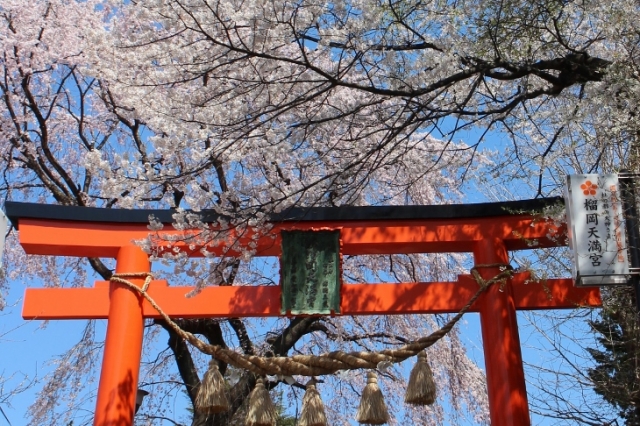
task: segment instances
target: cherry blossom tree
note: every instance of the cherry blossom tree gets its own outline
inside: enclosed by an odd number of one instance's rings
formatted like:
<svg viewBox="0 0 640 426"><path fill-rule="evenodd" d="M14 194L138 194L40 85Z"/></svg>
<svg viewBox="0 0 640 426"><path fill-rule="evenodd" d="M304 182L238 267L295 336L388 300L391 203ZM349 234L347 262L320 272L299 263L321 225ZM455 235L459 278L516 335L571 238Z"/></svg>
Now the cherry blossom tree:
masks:
<svg viewBox="0 0 640 426"><path fill-rule="evenodd" d="M119 1L7 0L1 6L2 65L0 122L3 196L8 199L111 208L174 207L193 210L212 209L236 224L263 226L266 214L295 206L319 206L446 203L461 200L465 183L493 188L525 198L556 193L566 172L599 171L636 163L638 7L634 1L618 0L608 3L546 1L349 1L336 4L311 1L157 0ZM294 318L265 324L241 320L178 320L180 326L217 345L233 347L248 354L273 354L394 345L426 334L444 321L438 315L388 318ZM166 408L166 396L184 390L193 403L207 361L161 321L149 325L146 351L152 354L140 377L153 386L152 398L139 415L153 425L182 415ZM437 352L436 374L451 411L440 405L426 411L396 409L399 423L442 424L467 416L479 423L488 423L483 374L467 357L457 329L432 349ZM31 410L31 424L59 424L72 419L73 410L61 409L57 404L80 393L84 375L95 367L100 338L89 323L81 341L64 356ZM444 280L464 270L462 257L413 255L388 258L375 256L346 259L345 277L355 280L368 276L405 281ZM113 265L106 259L27 258L14 243L7 253L8 282L48 276L48 286L87 285L95 274L109 279ZM169 278L174 284L227 285L273 281L273 272L251 260L250 250L243 259L210 259L194 262L176 255ZM354 410L352 389L362 386L363 378L354 374L326 379L338 390L325 395L332 423L345 424ZM220 366L232 385L233 413L208 417L195 413L191 422L196 425L231 424L256 380L252 375ZM403 371L396 367L382 379L392 400L404 384ZM294 406L298 388L271 381L288 406ZM168 351L157 350L168 334Z"/></svg>
<svg viewBox="0 0 640 426"><path fill-rule="evenodd" d="M360 182L334 179L334 195L308 190L337 168L337 158L306 160L310 149L300 149L288 169L276 163L255 148L228 158L213 152L217 141L212 137L199 137L199 126L171 130L153 127L152 119L138 115L137 108L124 102L129 96L100 73L92 49L112 41L108 18L115 11L99 3L34 2L26 8L23 2L3 5L3 139L3 192L8 199L59 203L67 205L117 207L162 206L212 207L238 216L251 209L274 208L273 196L282 205L400 202L411 199L419 203L441 202L457 192L454 180L456 166L468 166L464 157L450 159L450 176L445 166L434 167L433 146L447 144L427 136L401 141L396 159L381 159L387 170L362 167L353 173ZM361 322L356 326L329 319L306 319L279 322L271 327L281 331L255 341L255 326L233 318L222 323L212 320L180 321L180 325L216 344L237 346L247 353L287 354L295 344L311 347L313 341L323 342L322 347L330 348L332 342L346 340L344 346L387 340L402 343L408 334L398 326L426 329L418 317L410 323ZM71 406L80 405L83 377L98 365L100 340L91 322L79 343L58 360L58 365L32 408L32 424L67 423L75 411L57 408L65 398L72 398ZM150 420L180 416L161 407L165 393L175 391L175 375L193 401L201 378L196 367L204 359L193 352L168 328L170 354L145 367L149 381L158 382L144 414ZM12 280L46 277L52 286L86 285L92 277L77 259L25 258L13 243L15 250L7 253L8 277ZM239 279L263 279L241 262L212 262L206 265L180 264L185 280L199 270L201 283L230 284ZM463 363L478 385L466 398L468 406L482 418L486 407L480 370L465 358ZM237 412L255 378L246 374L234 379L234 403ZM110 264L100 259L87 259L91 268L105 279L111 275ZM433 273L447 274L445 259L432 261L432 270L412 270L415 276ZM352 275L368 266L384 271L386 259L372 259L352 267ZM193 424L228 424L231 419L194 416ZM403 274L412 259L396 262L396 274ZM420 185L434 168L430 176L441 182L433 186ZM457 356L465 353L457 339L453 340ZM179 146L172 146L172 138L190 138ZM383 190L394 178L395 191ZM441 373L462 376L449 367ZM443 419L442 407L431 415ZM297 188L273 193L272 188ZM160 333L151 330L149 342ZM62 276L73 279L71 283L62 281ZM427 324L438 325L430 317ZM343 413L334 412L334 420ZM337 393L334 398L347 398Z"/></svg>

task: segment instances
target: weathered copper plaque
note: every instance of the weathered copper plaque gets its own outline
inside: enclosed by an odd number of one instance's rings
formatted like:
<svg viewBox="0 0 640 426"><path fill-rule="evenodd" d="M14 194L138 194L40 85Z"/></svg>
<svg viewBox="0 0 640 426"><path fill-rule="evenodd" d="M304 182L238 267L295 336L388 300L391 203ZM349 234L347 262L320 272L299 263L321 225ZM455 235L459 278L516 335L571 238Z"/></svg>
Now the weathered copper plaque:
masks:
<svg viewBox="0 0 640 426"><path fill-rule="evenodd" d="M282 255L280 260L282 296L282 313L301 314L321 314L340 313L340 287L341 279L340 256L340 231L282 231Z"/></svg>

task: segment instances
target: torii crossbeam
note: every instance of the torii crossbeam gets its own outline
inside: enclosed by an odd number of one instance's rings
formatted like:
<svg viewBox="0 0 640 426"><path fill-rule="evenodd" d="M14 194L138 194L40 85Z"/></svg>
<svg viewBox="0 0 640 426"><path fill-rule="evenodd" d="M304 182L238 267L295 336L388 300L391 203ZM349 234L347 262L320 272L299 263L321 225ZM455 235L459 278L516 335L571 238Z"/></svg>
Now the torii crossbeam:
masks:
<svg viewBox="0 0 640 426"><path fill-rule="evenodd" d="M257 256L280 256L280 231L287 230L339 229L343 255L451 252L471 252L476 265L507 264L509 250L530 249L532 241L539 248L559 246L558 239L549 238L550 231L562 234L563 230L528 213L561 200L553 198L502 203L434 206L357 207L293 209L272 218L272 229L257 241ZM95 426L132 425L142 346L144 319L160 316L137 292L119 283L99 281L92 288L32 288L26 290L23 312L24 319L108 319L105 348L94 421ZM480 314L492 426L528 426L530 422L516 315L516 310L567 309L582 306L596 307L601 305L599 288L575 288L571 279L551 279L541 283L530 283L526 273L516 273L504 287L492 286L470 309ZM116 210L6 202L6 211L13 224L19 226L20 242L28 254L116 258L116 274L148 272L151 268L148 256L133 242L148 237L149 214L166 224L172 223L170 211L146 210ZM433 313L458 312L477 290L477 283L470 276L462 275L454 282L375 284L343 284L341 290L341 315ZM148 293L169 316L177 318L280 316L280 286L210 286L193 298L184 297L192 288L170 287L166 281L156 280L149 287ZM478 268L482 276L489 279L498 272L497 268ZM130 279L140 287L144 279ZM206 211L203 220L215 221ZM161 233L176 232L168 226ZM192 250L189 255L198 256L200 251Z"/></svg>

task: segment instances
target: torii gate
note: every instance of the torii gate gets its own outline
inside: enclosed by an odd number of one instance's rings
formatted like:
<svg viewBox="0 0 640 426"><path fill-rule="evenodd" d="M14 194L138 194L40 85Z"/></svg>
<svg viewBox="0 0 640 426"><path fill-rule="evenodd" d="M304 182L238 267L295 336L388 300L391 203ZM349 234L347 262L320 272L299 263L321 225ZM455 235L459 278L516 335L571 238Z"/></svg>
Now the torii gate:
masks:
<svg viewBox="0 0 640 426"><path fill-rule="evenodd" d="M355 207L294 209L272 218L273 227L268 235L258 240L257 256L279 256L281 230L339 229L344 255L453 252L472 252L476 265L508 263L508 250L530 249L531 240L539 248L559 246L558 242L548 237L550 231L564 232L528 213L561 200L555 198L509 202L459 205ZM31 288L26 290L23 312L24 319L108 319L106 339L94 421L95 426L132 425L142 347L144 318L158 318L159 314L136 292L121 283L97 281L93 288ZM575 288L571 279L550 279L542 283L530 283L526 273L516 273L504 287L491 286L470 309L480 314L491 420L492 426L529 426L530 422L516 315L516 310L559 309L581 306L597 307L601 304L599 288ZM150 213L166 225L172 222L171 211L101 209L6 202L6 214L19 229L20 242L27 254L116 258L116 273L148 272L151 268L148 256L132 241L146 238L150 232L147 227ZM372 284L341 284L341 315L444 313L457 313L478 289L478 284L469 275L461 275L456 282ZM280 286L214 286L206 288L195 298L183 297L192 287L169 287L166 281L154 279L147 292L169 316L177 318L280 316ZM497 274L498 268L478 268L485 279ZM140 287L144 279L130 279Z"/></svg>

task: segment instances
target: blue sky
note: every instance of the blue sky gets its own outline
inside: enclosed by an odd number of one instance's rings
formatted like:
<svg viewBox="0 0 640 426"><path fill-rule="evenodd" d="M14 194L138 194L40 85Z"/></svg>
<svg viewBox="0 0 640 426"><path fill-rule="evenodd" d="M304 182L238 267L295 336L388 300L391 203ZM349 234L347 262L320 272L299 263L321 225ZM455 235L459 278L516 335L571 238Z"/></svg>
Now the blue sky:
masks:
<svg viewBox="0 0 640 426"><path fill-rule="evenodd" d="M80 338L85 325L85 321L26 321L21 318L22 301L24 289L21 285L13 285L7 297L7 307L0 315L0 371L4 377L9 379L4 385L5 392L15 387L27 384L34 380L41 379L54 370L55 366L50 363L52 356L62 354L75 344ZM11 397L10 401L2 401L1 406L13 426L18 426L28 423L24 416L28 409L35 399L36 392L42 388L38 383L25 391ZM0 425L6 424L6 420L0 417Z"/></svg>

